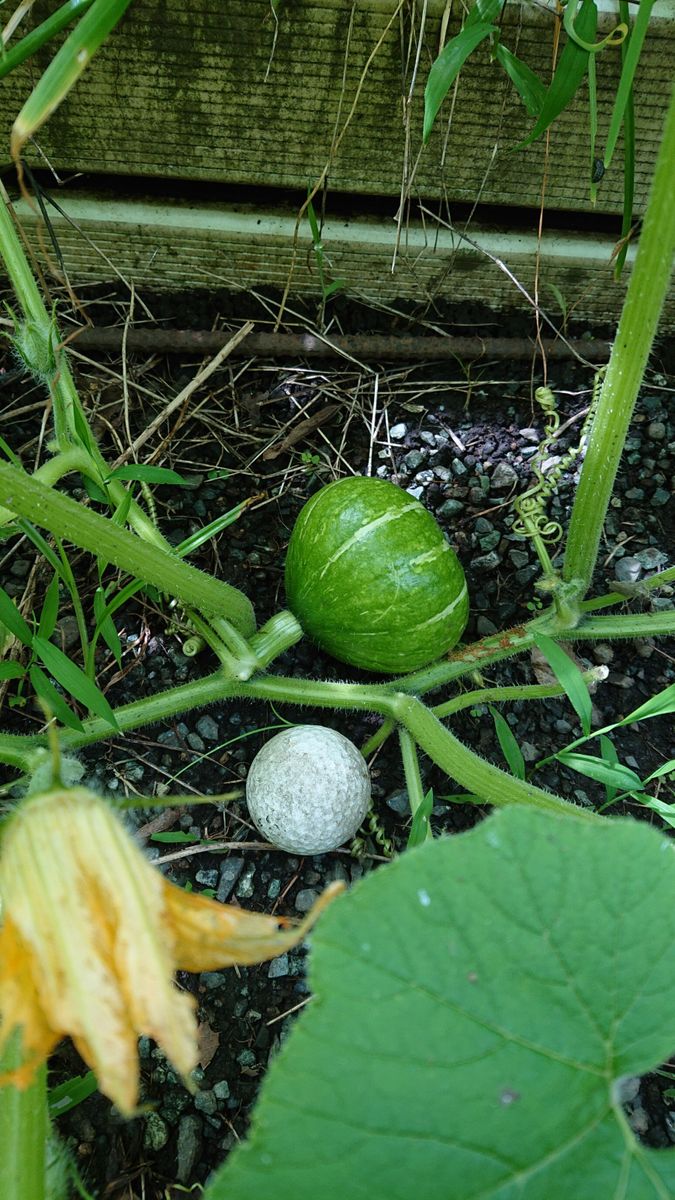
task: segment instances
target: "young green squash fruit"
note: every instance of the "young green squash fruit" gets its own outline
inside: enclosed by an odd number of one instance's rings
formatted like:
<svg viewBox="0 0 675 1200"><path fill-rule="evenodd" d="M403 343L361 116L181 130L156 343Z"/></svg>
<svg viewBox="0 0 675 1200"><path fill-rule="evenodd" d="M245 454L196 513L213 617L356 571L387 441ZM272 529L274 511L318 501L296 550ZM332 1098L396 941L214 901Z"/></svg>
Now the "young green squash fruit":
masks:
<svg viewBox="0 0 675 1200"><path fill-rule="evenodd" d="M342 662L386 674L413 671L442 656L458 641L468 617L468 593L462 566L432 515L407 492L384 480L353 476L328 485L316 493L301 510L293 530L287 554L285 578L288 605L305 630L323 648Z"/></svg>

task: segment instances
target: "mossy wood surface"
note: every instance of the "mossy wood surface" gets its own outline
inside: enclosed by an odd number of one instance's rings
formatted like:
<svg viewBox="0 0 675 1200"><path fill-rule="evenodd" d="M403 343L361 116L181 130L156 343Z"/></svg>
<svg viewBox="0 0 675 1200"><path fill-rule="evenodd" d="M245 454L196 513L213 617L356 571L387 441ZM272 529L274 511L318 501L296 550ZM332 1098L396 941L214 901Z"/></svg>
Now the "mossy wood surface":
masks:
<svg viewBox="0 0 675 1200"><path fill-rule="evenodd" d="M270 0L134 0L123 22L37 138L40 148L59 173L74 171L301 189L316 181L327 164L330 189L346 192L398 197L403 185L414 195L459 201L539 206L544 178L548 209L590 210L587 86L552 130L548 160L545 139L523 152L510 152L533 124L502 70L490 60L487 45L480 47L463 70L453 102L447 100L429 146L420 154L424 83L438 48L445 0L358 0L282 0L278 7L278 35L273 49L274 22ZM636 212L644 206L675 59L675 2L662 0L655 9L641 61L636 90L637 160ZM550 77L555 21L552 6L507 4L503 15L504 42L546 80ZM53 51L48 49L0 83L3 146L7 147L12 120ZM614 48L597 55L601 150L619 74L620 51ZM618 153L599 190L598 210L618 213L622 203L621 157ZM26 27L56 8L60 0L38 0ZM616 24L616 5L601 1L601 25L605 30ZM419 64L410 102L409 134L404 117L419 47ZM457 32L462 5L454 3L448 36ZM34 148L28 158L45 165Z"/></svg>
<svg viewBox="0 0 675 1200"><path fill-rule="evenodd" d="M58 196L65 215L52 210L50 219L69 277L80 291L89 283L114 283L117 279L151 290L227 289L282 290L291 276L293 294L316 294L321 291L307 224L297 230L293 210L191 204L172 200L119 199L108 194ZM440 297L457 302L476 302L499 310L530 310L535 283L537 241L534 234L472 227L472 246L459 240L447 230L431 231L418 224L410 225L402 240L393 273L391 269L396 237L394 223L367 216L327 223L322 231L327 279L342 278L349 293L376 305L408 298L420 303ZM610 238L559 233L544 234L539 263L539 300L558 325L561 319L560 297L576 318L615 321L620 311L626 281L614 284L610 260L613 244ZM22 201L16 206L23 226L40 259L56 264L48 239L35 214ZM664 327L675 328L675 301L664 312Z"/></svg>

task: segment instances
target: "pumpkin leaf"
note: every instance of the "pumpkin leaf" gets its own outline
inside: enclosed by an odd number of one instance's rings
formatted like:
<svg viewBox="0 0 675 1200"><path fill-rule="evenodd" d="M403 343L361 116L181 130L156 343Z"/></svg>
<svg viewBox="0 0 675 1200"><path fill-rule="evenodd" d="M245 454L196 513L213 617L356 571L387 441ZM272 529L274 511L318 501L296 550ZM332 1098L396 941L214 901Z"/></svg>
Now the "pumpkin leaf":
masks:
<svg viewBox="0 0 675 1200"><path fill-rule="evenodd" d="M272 1179L275 1200L405 1200L412 1195L431 1200L590 1200L621 1196L635 1200L661 1200L675 1193L675 1153L647 1148L633 1138L620 1107L619 1080L654 1068L671 1054L675 1039L675 862L672 845L646 824L627 820L587 822L514 807L498 812L466 834L427 843L367 877L328 911L313 934L309 982L314 998L269 1069L247 1143L237 1148L206 1190L204 1200L268 1200Z"/></svg>

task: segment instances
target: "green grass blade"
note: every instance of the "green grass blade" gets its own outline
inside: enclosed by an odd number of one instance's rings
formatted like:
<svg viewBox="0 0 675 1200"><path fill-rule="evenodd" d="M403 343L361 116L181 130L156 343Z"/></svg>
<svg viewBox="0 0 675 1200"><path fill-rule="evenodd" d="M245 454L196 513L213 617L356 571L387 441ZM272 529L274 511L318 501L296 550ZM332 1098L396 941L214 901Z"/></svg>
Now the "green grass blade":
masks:
<svg viewBox="0 0 675 1200"><path fill-rule="evenodd" d="M31 56L75 19L86 11L94 0L67 0L60 8L6 52L0 61L0 80Z"/></svg>
<svg viewBox="0 0 675 1200"><path fill-rule="evenodd" d="M641 791L644 787L643 782L633 770L620 763L612 764L594 756L574 753L567 753L563 751L556 756L561 763L586 776L598 782L623 791Z"/></svg>
<svg viewBox="0 0 675 1200"><path fill-rule="evenodd" d="M122 652L119 636L110 615L106 611L106 598L104 588L99 585L94 595L94 612L96 620L96 627L92 640L93 644L99 633L118 664L121 668Z"/></svg>
<svg viewBox="0 0 675 1200"><path fill-rule="evenodd" d="M644 782L647 783L651 782L655 779L675 773L675 759L671 759L663 764L648 776Z"/></svg>
<svg viewBox="0 0 675 1200"><path fill-rule="evenodd" d="M619 762L619 760L616 749L610 738L603 734L599 736L599 746L602 759L610 766L616 766ZM618 793L617 787L609 784L605 784L606 796L606 801L607 805L611 805L614 801Z"/></svg>
<svg viewBox="0 0 675 1200"><path fill-rule="evenodd" d="M548 662L558 681L565 691L580 720L585 735L589 736L591 732L592 702L587 684L581 671L560 646L552 639L542 634L534 636L535 643Z"/></svg>
<svg viewBox="0 0 675 1200"><path fill-rule="evenodd" d="M110 473L109 479L116 479L124 481L140 481L157 484L169 484L179 486L189 486L189 481L172 469L142 464L132 464L117 468Z"/></svg>
<svg viewBox="0 0 675 1200"><path fill-rule="evenodd" d="M669 714L675 711L675 683L663 690L645 702L617 724L623 726L647 718Z"/></svg>
<svg viewBox="0 0 675 1200"><path fill-rule="evenodd" d="M468 18L461 32L449 41L431 67L425 90L425 105L423 135L423 142L427 142L440 107L468 57L491 33L496 32L496 26L477 19L471 23Z"/></svg>
<svg viewBox="0 0 675 1200"><path fill-rule="evenodd" d="M7 661L8 662L0 662L0 680L16 679L23 678L25 674L25 670L19 663Z"/></svg>
<svg viewBox="0 0 675 1200"><path fill-rule="evenodd" d="M74 1077L59 1085L49 1089L48 1096L49 1115L53 1118L59 1116L77 1106L97 1090L97 1081L93 1070L83 1075Z"/></svg>
<svg viewBox="0 0 675 1200"><path fill-rule="evenodd" d="M623 116L623 205L620 249L617 255L614 268L614 280L619 281L625 262L628 249L628 238L632 226L633 216L635 180L635 113L633 89L631 84L626 101ZM621 21L629 27L629 33L621 44L622 66L622 78L626 65L626 61L632 37L628 0L619 0L619 12Z"/></svg>
<svg viewBox="0 0 675 1200"><path fill-rule="evenodd" d="M50 639L55 629L59 606L59 578L56 572L47 588L43 604L38 627L38 636L47 640Z"/></svg>
<svg viewBox="0 0 675 1200"><path fill-rule="evenodd" d="M83 732L83 725L79 718L71 709L63 697L53 685L47 676L37 664L32 664L29 670L29 678L35 694L44 701L51 714L63 725L79 732Z"/></svg>
<svg viewBox="0 0 675 1200"><path fill-rule="evenodd" d="M493 719L498 739L505 759L513 775L518 779L525 780L526 776L524 759L517 741L508 723L498 711L490 706L490 711Z"/></svg>
<svg viewBox="0 0 675 1200"><path fill-rule="evenodd" d="M536 123L530 134L514 148L523 149L541 136L571 102L583 79L588 67L589 53L569 37L559 58L554 76L547 91ZM594 41L597 27L597 11L594 0L583 0L576 22L577 32L588 42Z"/></svg>
<svg viewBox="0 0 675 1200"><path fill-rule="evenodd" d="M109 703L92 680L60 650L50 642L36 636L33 640L33 650L57 682L71 695L89 710L107 722L113 729L118 730L117 722Z"/></svg>
<svg viewBox="0 0 675 1200"><path fill-rule="evenodd" d="M32 648L33 635L29 627L11 598L4 589L0 586L0 624L4 625L9 632L27 647Z"/></svg>
<svg viewBox="0 0 675 1200"><path fill-rule="evenodd" d="M77 81L96 52L126 11L132 0L94 0L59 50L33 90L14 123L11 138L11 150L13 157L17 159L26 140L32 136L56 109Z"/></svg>
<svg viewBox="0 0 675 1200"><path fill-rule="evenodd" d="M498 43L494 51L495 57L510 78L524 105L529 115L536 118L541 111L546 93L546 88L538 76L529 67L502 44Z"/></svg>
<svg viewBox="0 0 675 1200"><path fill-rule="evenodd" d="M429 789L414 814L407 844L408 849L424 843L430 836L430 818L433 807L434 799L433 789Z"/></svg>
<svg viewBox="0 0 675 1200"><path fill-rule="evenodd" d="M627 103L631 94L635 73L646 34L652 10L655 0L641 0L623 60L620 81L616 92L604 156L604 165L607 169L611 162L621 128Z"/></svg>

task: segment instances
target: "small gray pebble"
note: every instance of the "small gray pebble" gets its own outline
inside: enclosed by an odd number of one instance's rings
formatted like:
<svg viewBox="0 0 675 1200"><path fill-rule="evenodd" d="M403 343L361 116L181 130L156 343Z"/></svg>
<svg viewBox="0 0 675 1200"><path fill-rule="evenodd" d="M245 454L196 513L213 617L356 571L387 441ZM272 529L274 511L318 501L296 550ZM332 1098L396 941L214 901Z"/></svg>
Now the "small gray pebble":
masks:
<svg viewBox="0 0 675 1200"><path fill-rule="evenodd" d="M436 435L429 431L422 431L420 434L420 440L430 447L436 447Z"/></svg>
<svg viewBox="0 0 675 1200"><path fill-rule="evenodd" d="M281 889L281 881L278 879L273 879L269 884L267 891L267 895L270 900L274 900L279 897Z"/></svg>
<svg viewBox="0 0 675 1200"><path fill-rule="evenodd" d="M268 970L268 978L272 979L285 977L289 975L289 957L286 952L271 961Z"/></svg>
<svg viewBox="0 0 675 1200"><path fill-rule="evenodd" d="M424 486L414 486L406 489L406 492L412 496L416 499L420 500L424 493Z"/></svg>
<svg viewBox="0 0 675 1200"><path fill-rule="evenodd" d="M185 1184L190 1180L201 1149L201 1120L193 1114L182 1115L178 1128L177 1145L177 1161L176 1174L179 1182Z"/></svg>
<svg viewBox="0 0 675 1200"><path fill-rule="evenodd" d="M387 806L398 815L405 816L410 816L410 807L407 789L398 789L390 794L386 800Z"/></svg>
<svg viewBox="0 0 675 1200"><path fill-rule="evenodd" d="M468 473L468 469L461 460L457 458L458 459L453 460L452 467L453 474L458 478L463 476Z"/></svg>
<svg viewBox="0 0 675 1200"><path fill-rule="evenodd" d="M644 499L644 489L637 487L629 488L625 493L625 498L630 501L640 501Z"/></svg>
<svg viewBox="0 0 675 1200"><path fill-rule="evenodd" d="M169 1137L169 1130L166 1123L162 1119L157 1112L151 1112L147 1115L143 1139L143 1148L152 1152L156 1152L160 1150L167 1144Z"/></svg>
<svg viewBox="0 0 675 1200"><path fill-rule="evenodd" d="M637 558L626 556L615 563L615 575L616 579L622 582L635 582L640 578L643 569L641 563Z"/></svg>
<svg viewBox="0 0 675 1200"><path fill-rule="evenodd" d="M213 1086L213 1091L218 1100L224 1100L229 1099L230 1093L229 1083L225 1080L220 1080Z"/></svg>
<svg viewBox="0 0 675 1200"><path fill-rule="evenodd" d="M217 888L217 899L223 903L227 901L244 868L244 861L243 857L231 855L221 863Z"/></svg>
<svg viewBox="0 0 675 1200"><path fill-rule="evenodd" d="M477 631L480 637L484 637L489 636L497 632L497 626L488 618L482 615L478 617L476 625Z"/></svg>
<svg viewBox="0 0 675 1200"><path fill-rule="evenodd" d="M196 724L197 731L201 737L208 741L216 742L219 738L219 731L217 723L212 717L205 715L198 720Z"/></svg>
<svg viewBox="0 0 675 1200"><path fill-rule="evenodd" d="M201 737L195 732L188 732L186 739L187 743L194 751L202 753L205 749L205 744Z"/></svg>
<svg viewBox="0 0 675 1200"><path fill-rule="evenodd" d="M407 470L414 472L421 468L425 461L425 456L419 450L411 450L403 457L403 463Z"/></svg>
<svg viewBox="0 0 675 1200"><path fill-rule="evenodd" d="M606 665L613 661L614 657L614 651L610 645L606 643L597 643L592 649L592 655L596 663L602 665Z"/></svg>
<svg viewBox="0 0 675 1200"><path fill-rule="evenodd" d="M521 751L525 762L530 763L537 761L541 753L537 747L528 741L520 742Z"/></svg>
<svg viewBox="0 0 675 1200"><path fill-rule="evenodd" d="M218 884L218 869L204 869L196 872L195 878L197 883L206 888L216 888Z"/></svg>
<svg viewBox="0 0 675 1200"><path fill-rule="evenodd" d="M671 497L669 492L665 489L660 487L652 494L651 501L652 506L662 507L668 503Z"/></svg>
<svg viewBox="0 0 675 1200"><path fill-rule="evenodd" d="M295 907L298 912L303 913L308 912L318 898L318 892L310 888L306 888L299 891L295 900Z"/></svg>
<svg viewBox="0 0 675 1200"><path fill-rule="evenodd" d="M194 1098L194 1105L197 1110L207 1115L214 1115L218 1109L218 1103L217 1098L213 1090L198 1091Z"/></svg>
<svg viewBox="0 0 675 1200"><path fill-rule="evenodd" d="M486 554L473 559L472 564L475 571L480 572L487 572L495 570L499 566L500 560L498 554L493 550Z"/></svg>
<svg viewBox="0 0 675 1200"><path fill-rule="evenodd" d="M509 552L509 557L513 565L517 568L521 568L527 566L529 562L529 557L526 551L514 549Z"/></svg>
<svg viewBox="0 0 675 1200"><path fill-rule="evenodd" d="M645 1109L641 1106L637 1106L633 1111L628 1114L628 1123L635 1134L645 1134L649 1127L649 1118Z"/></svg>
<svg viewBox="0 0 675 1200"><path fill-rule="evenodd" d="M660 421L652 421L649 425L647 431L648 435L652 440L659 441L664 440L667 432L665 424Z"/></svg>
<svg viewBox="0 0 675 1200"><path fill-rule="evenodd" d="M250 898L253 894L254 890L253 877L255 873L255 865L249 865L244 872L235 892L239 898Z"/></svg>
<svg viewBox="0 0 675 1200"><path fill-rule="evenodd" d="M238 1054L236 1060L242 1068L250 1068L256 1065L256 1055L251 1049L245 1049Z"/></svg>
<svg viewBox="0 0 675 1200"><path fill-rule="evenodd" d="M227 981L225 974L221 972L202 972L200 976L201 985L208 990L215 990L225 985Z"/></svg>
<svg viewBox="0 0 675 1200"><path fill-rule="evenodd" d="M482 551L486 553L494 549L499 543L501 534L496 530L479 538L479 545Z"/></svg>
<svg viewBox="0 0 675 1200"><path fill-rule="evenodd" d="M524 440L538 444L541 436L538 430L533 428L529 428L520 429L519 434Z"/></svg>
<svg viewBox="0 0 675 1200"><path fill-rule="evenodd" d="M403 423L398 423L390 428L389 433L390 439L398 441L402 440L406 436L407 430L407 426Z"/></svg>
<svg viewBox="0 0 675 1200"><path fill-rule="evenodd" d="M464 504L458 500L452 499L447 499L441 506L438 511L438 515L443 518L449 518L458 514L464 510Z"/></svg>
<svg viewBox="0 0 675 1200"><path fill-rule="evenodd" d="M654 547L648 547L638 552L634 556L642 565L645 570L655 570L664 565L667 561L667 555L662 551Z"/></svg>
<svg viewBox="0 0 675 1200"><path fill-rule="evenodd" d="M509 488L518 482L518 475L514 468L508 463L500 461L497 465L491 479L491 484L494 489L499 490Z"/></svg>

